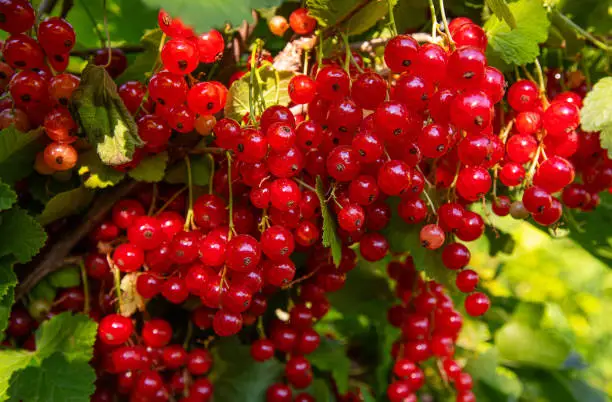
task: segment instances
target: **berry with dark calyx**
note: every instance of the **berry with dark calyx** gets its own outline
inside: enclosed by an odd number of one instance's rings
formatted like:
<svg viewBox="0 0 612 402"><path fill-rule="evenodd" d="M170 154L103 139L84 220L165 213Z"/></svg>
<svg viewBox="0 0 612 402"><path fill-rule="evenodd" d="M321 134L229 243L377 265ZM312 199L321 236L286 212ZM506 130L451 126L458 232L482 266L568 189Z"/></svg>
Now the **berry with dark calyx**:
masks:
<svg viewBox="0 0 612 402"><path fill-rule="evenodd" d="M95 53L93 61L94 64L100 66L104 66L110 77L114 79L121 75L126 69L128 65L128 61L126 56L124 52L120 49L112 48L110 52L110 61L109 58L109 53L108 49L100 49Z"/></svg>
<svg viewBox="0 0 612 402"><path fill-rule="evenodd" d="M268 27L273 34L277 36L282 37L289 28L290 26L288 22L284 16L276 15L269 19L268 23Z"/></svg>
<svg viewBox="0 0 612 402"><path fill-rule="evenodd" d="M520 80L511 85L507 94L507 98L508 102L513 109L518 112L534 110L538 105L539 101L539 91L536 84L534 82L527 80Z"/></svg>
<svg viewBox="0 0 612 402"><path fill-rule="evenodd" d="M485 75L485 70L487 61L483 51L477 48L468 46L458 48L450 55L447 69L451 83L459 89L473 89L478 88Z"/></svg>
<svg viewBox="0 0 612 402"><path fill-rule="evenodd" d="M385 47L384 56L385 64L394 72L399 72L408 71L413 65L417 59L418 49L419 46L415 39L408 35L398 35L390 40Z"/></svg>
<svg viewBox="0 0 612 402"><path fill-rule="evenodd" d="M0 29L11 34L19 34L27 31L34 25L35 19L35 11L28 0L4 0L0 2Z"/></svg>
<svg viewBox="0 0 612 402"><path fill-rule="evenodd" d="M50 17L39 24L37 38L41 46L47 54L66 54L74 47L76 38L74 30L70 24L62 18L56 17Z"/></svg>
<svg viewBox="0 0 612 402"><path fill-rule="evenodd" d="M207 82L200 82L192 86L187 95L187 102L189 107L192 111L201 115L211 115L217 113L223 109L226 102L228 91L224 85L215 81L209 81Z"/></svg>
<svg viewBox="0 0 612 402"><path fill-rule="evenodd" d="M223 53L225 45L224 36L218 31L213 29L208 32L200 34L196 39L199 57L199 61L203 63L213 63L219 60Z"/></svg>
<svg viewBox="0 0 612 402"><path fill-rule="evenodd" d="M339 100L345 97L350 92L350 79L347 73L342 68L335 66L326 66L317 73L316 82L318 94L328 101Z"/></svg>
<svg viewBox="0 0 612 402"><path fill-rule="evenodd" d="M129 318L116 314L112 314L104 317L100 322L98 329L98 336L102 342L108 345L119 345L126 342L132 334L134 328L132 322Z"/></svg>
<svg viewBox="0 0 612 402"><path fill-rule="evenodd" d="M161 59L165 68L172 73L178 75L184 75L193 72L199 63L199 53L197 44L189 40L177 39L172 39L164 44L161 53Z"/></svg>
<svg viewBox="0 0 612 402"><path fill-rule="evenodd" d="M363 109L374 110L385 100L387 93L387 83L379 74L372 72L364 72L357 77L353 82L351 89L351 96L354 102Z"/></svg>
<svg viewBox="0 0 612 402"><path fill-rule="evenodd" d="M314 80L310 77L306 75L295 75L290 81L288 87L288 92L291 99L293 103L298 104L307 104L311 102L314 98L316 94L316 84Z"/></svg>
<svg viewBox="0 0 612 402"><path fill-rule="evenodd" d="M299 8L294 10L289 17L289 23L292 30L296 33L300 35L308 35L312 33L316 27L317 23L316 19L310 16L306 8Z"/></svg>

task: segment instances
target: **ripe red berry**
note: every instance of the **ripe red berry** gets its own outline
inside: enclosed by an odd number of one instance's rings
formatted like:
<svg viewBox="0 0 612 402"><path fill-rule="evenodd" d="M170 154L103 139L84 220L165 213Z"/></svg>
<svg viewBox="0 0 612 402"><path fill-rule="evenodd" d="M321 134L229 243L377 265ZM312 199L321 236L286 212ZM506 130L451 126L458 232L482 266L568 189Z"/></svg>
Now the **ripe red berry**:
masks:
<svg viewBox="0 0 612 402"><path fill-rule="evenodd" d="M468 293L472 292L476 287L478 283L479 279L478 275L475 271L468 269L460 271L457 275L456 280L456 286L461 292Z"/></svg>
<svg viewBox="0 0 612 402"><path fill-rule="evenodd" d="M307 35L311 34L314 30L317 23L316 19L310 16L306 8L298 8L292 12L289 18L289 23L291 27L294 32L300 35Z"/></svg>
<svg viewBox="0 0 612 402"><path fill-rule="evenodd" d="M168 322L164 320L158 319L154 319L145 322L143 326L141 334L144 342L147 346L158 348L166 346L170 341L172 337L172 328Z"/></svg>
<svg viewBox="0 0 612 402"><path fill-rule="evenodd" d="M385 47L384 56L385 62L390 69L394 72L401 72L409 70L413 65L417 58L418 48L418 44L415 39L408 35L398 35L390 40Z"/></svg>
<svg viewBox="0 0 612 402"><path fill-rule="evenodd" d="M316 84L314 80L310 77L306 75L295 75L290 81L288 87L288 92L291 99L293 103L298 104L307 104L311 102L314 98L316 93Z"/></svg>
<svg viewBox="0 0 612 402"><path fill-rule="evenodd" d="M127 341L133 332L133 325L130 319L117 314L111 314L104 317L100 322L98 329L98 336L102 342L108 345L119 345Z"/></svg>
<svg viewBox="0 0 612 402"><path fill-rule="evenodd" d="M225 337L233 335L239 332L242 327L243 323L241 314L237 313L232 313L228 311L222 309L217 311L214 317L213 323L213 327L214 331L217 335Z"/></svg>
<svg viewBox="0 0 612 402"><path fill-rule="evenodd" d="M323 98L330 101L343 99L350 92L350 79L347 73L342 68L335 66L326 66L317 73L316 82L318 94Z"/></svg>
<svg viewBox="0 0 612 402"><path fill-rule="evenodd" d="M466 311L469 315L474 317L483 315L487 312L490 306L490 302L488 297L484 294L479 292L475 292L467 296L465 300L465 307Z"/></svg>
<svg viewBox="0 0 612 402"><path fill-rule="evenodd" d="M196 39L199 56L199 61L203 63L213 63L219 60L222 56L224 50L225 44L223 36L219 31L213 29L208 32L200 34Z"/></svg>

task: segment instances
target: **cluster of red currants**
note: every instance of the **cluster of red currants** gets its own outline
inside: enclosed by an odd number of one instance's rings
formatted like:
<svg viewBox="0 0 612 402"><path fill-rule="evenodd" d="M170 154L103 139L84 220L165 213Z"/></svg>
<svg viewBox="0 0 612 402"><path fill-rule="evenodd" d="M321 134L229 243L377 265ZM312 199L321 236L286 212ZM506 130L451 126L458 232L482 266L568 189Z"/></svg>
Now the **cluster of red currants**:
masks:
<svg viewBox="0 0 612 402"><path fill-rule="evenodd" d="M36 169L41 173L47 174L72 168L76 163L78 157L77 152L71 144L76 138L77 125L67 108L73 92L79 84L79 78L71 74L63 73L68 66L69 54L75 44L75 33L71 25L60 17L50 17L39 23L36 28L36 38L26 35L35 25L35 12L28 0L8 0L0 3L0 28L11 35L2 44L2 54L4 61L0 63L0 92L8 91L7 96L0 101L0 130L12 125L18 130L24 132L43 125L51 142L36 158Z"/></svg>
<svg viewBox="0 0 612 402"><path fill-rule="evenodd" d="M173 333L170 323L162 319L151 319L144 322L140 331L140 337L135 336L132 319L116 314L110 314L100 320L98 331L99 340L95 348L94 364L102 375L98 377L96 393L92 397L92 402L112 401L116 395L128 395L130 401L168 401L172 395L181 402L204 402L212 399L213 387L210 381L204 376L209 372L213 363L212 354L205 348L193 348L188 352L181 344L171 344Z"/></svg>
<svg viewBox="0 0 612 402"><path fill-rule="evenodd" d="M432 358L437 360L440 374L446 381L452 383L457 393L456 402L475 402L475 397L471 390L473 383L471 375L463 371L453 357L455 350L455 343L461 330L463 322L461 315L454 307L452 300L444 291L443 286L433 281L425 282L415 268L412 258L408 256L404 262L394 261L387 266L387 271L390 278L396 282L395 292L401 303L389 308L387 317L390 324L401 329L401 338L394 343L391 352L395 361L393 372L396 379L389 385L387 392L390 402L417 402L416 392L425 384L425 373L418 365ZM481 312L488 308L488 299L486 305L468 304L465 308L480 308Z"/></svg>
<svg viewBox="0 0 612 402"><path fill-rule="evenodd" d="M289 22L287 22L286 18L280 15L277 15L269 19L268 26L271 32L275 35L282 37L290 27L297 35L309 35L313 33L317 25L316 19L309 15L307 8L298 8L291 13L289 17Z"/></svg>

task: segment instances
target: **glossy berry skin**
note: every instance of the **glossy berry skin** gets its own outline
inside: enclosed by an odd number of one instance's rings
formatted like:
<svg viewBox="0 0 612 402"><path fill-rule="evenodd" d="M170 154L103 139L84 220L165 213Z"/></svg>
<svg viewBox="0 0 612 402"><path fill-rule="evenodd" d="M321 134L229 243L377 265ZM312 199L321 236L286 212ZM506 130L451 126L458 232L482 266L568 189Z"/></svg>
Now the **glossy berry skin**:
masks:
<svg viewBox="0 0 612 402"><path fill-rule="evenodd" d="M525 177L525 170L522 165L512 162L506 162L502 167L499 173L499 177L501 182L505 185L509 187L517 186L522 183Z"/></svg>
<svg viewBox="0 0 612 402"><path fill-rule="evenodd" d="M261 236L260 242L263 253L270 259L274 261L282 261L290 257L295 247L294 239L292 233L281 225L274 225L264 231Z"/></svg>
<svg viewBox="0 0 612 402"><path fill-rule="evenodd" d="M453 101L451 107L451 120L458 128L463 129L471 133L480 131L489 126L492 120L493 114L493 104L489 98L484 92L477 90L468 90L456 96Z"/></svg>
<svg viewBox="0 0 612 402"><path fill-rule="evenodd" d="M285 17L278 15L273 16L268 22L268 27L273 34L277 36L282 37L289 28L290 26L288 22Z"/></svg>
<svg viewBox="0 0 612 402"><path fill-rule="evenodd" d="M468 269L460 271L457 275L456 281L457 288L462 292L467 293L474 291L479 281L478 275L475 271Z"/></svg>
<svg viewBox="0 0 612 402"><path fill-rule="evenodd" d="M522 201L526 210L532 213L540 213L546 209L552 207L552 197L548 192L541 188L536 186L533 186L526 189L523 195Z"/></svg>
<svg viewBox="0 0 612 402"><path fill-rule="evenodd" d="M180 75L188 74L194 71L199 62L199 55L198 48L194 42L188 40L178 39L174 39L165 43L161 52L161 57L164 67L173 74Z"/></svg>
<svg viewBox="0 0 612 402"><path fill-rule="evenodd" d="M292 102L296 104L308 104L313 100L316 93L316 84L314 80L310 77L306 75L295 75L290 81L288 87L288 92Z"/></svg>
<svg viewBox="0 0 612 402"><path fill-rule="evenodd" d="M480 316L486 313L490 307L490 301L488 297L484 294L479 292L475 292L467 296L465 300L465 307L466 311L470 316L475 317Z"/></svg>
<svg viewBox="0 0 612 402"><path fill-rule="evenodd" d="M329 175L338 181L351 181L359 174L360 168L360 163L356 153L351 146L337 146L328 155L326 163L327 170Z"/></svg>
<svg viewBox="0 0 612 402"><path fill-rule="evenodd" d="M217 113L222 110L226 102L228 90L223 84L215 81L211 81L207 82L200 82L192 86L187 95L188 106L192 111L201 115L211 115Z"/></svg>
<svg viewBox="0 0 612 402"><path fill-rule="evenodd" d="M410 167L405 162L398 160L391 160L382 165L379 170L377 184L382 192L388 195L398 195L408 189L411 183Z"/></svg>
<svg viewBox="0 0 612 402"><path fill-rule="evenodd" d="M556 136L566 135L578 127L580 120L579 110L576 105L566 102L553 102L543 114L543 126L549 135Z"/></svg>
<svg viewBox="0 0 612 402"><path fill-rule="evenodd" d="M352 84L351 91L351 96L354 102L363 109L374 110L385 100L387 93L387 83L379 74L372 72L364 72L359 75Z"/></svg>
<svg viewBox="0 0 612 402"><path fill-rule="evenodd" d="M290 387L284 384L275 383L271 385L266 392L266 402L292 402L292 392Z"/></svg>
<svg viewBox="0 0 612 402"><path fill-rule="evenodd" d="M136 217L145 215L145 210L141 203L136 200L130 199L124 199L119 201L113 206L112 211L112 220L115 225L122 229L126 229L133 224L133 222Z"/></svg>
<svg viewBox="0 0 612 402"><path fill-rule="evenodd" d="M436 224L430 224L423 226L420 232L420 241L423 247L433 250L437 249L441 247L445 240L445 236L444 232L440 226Z"/></svg>
<svg viewBox="0 0 612 402"><path fill-rule="evenodd" d="M35 40L24 34L15 34L6 39L3 46L2 51L4 59L12 68L27 70L34 68L38 68L42 66L44 62L44 55L42 50L39 45Z"/></svg>
<svg viewBox="0 0 612 402"><path fill-rule="evenodd" d="M213 29L208 32L200 34L196 40L200 62L205 63L213 63L221 58L225 46L225 42L223 36L219 31Z"/></svg>
<svg viewBox="0 0 612 402"><path fill-rule="evenodd" d="M374 262L384 258L389 248L388 240L382 235L378 233L374 232L369 232L364 235L361 239L360 244L360 251L363 258L367 261Z"/></svg>
<svg viewBox="0 0 612 402"><path fill-rule="evenodd" d="M473 167L469 166L460 170L457 181L457 191L462 197L470 201L475 201L486 194L490 189L492 182L489 172L485 169L479 166Z"/></svg>
<svg viewBox="0 0 612 402"><path fill-rule="evenodd" d="M170 107L177 104L183 103L187 97L187 85L184 78L182 76L173 74L168 71L162 71L153 75L148 85L149 93L149 97L162 105Z"/></svg>
<svg viewBox="0 0 612 402"><path fill-rule="evenodd" d="M253 359L259 362L262 362L271 359L274 355L274 346L273 342L267 339L260 339L252 343L250 350L250 353Z"/></svg>
<svg viewBox="0 0 612 402"><path fill-rule="evenodd" d="M232 313L228 311L222 310L218 310L215 314L213 321L213 328L216 334L223 337L233 335L239 332L243 325L242 316L238 313Z"/></svg>
<svg viewBox="0 0 612 402"><path fill-rule="evenodd" d="M365 214L363 208L359 205L355 203L351 203L343 207L338 214L338 223L340 227L350 233L355 232L362 228L365 222Z"/></svg>
<svg viewBox="0 0 612 402"><path fill-rule="evenodd" d="M141 334L144 342L148 346L158 348L166 346L170 341L172 337L172 328L168 322L164 320L158 319L154 319L145 322L143 326Z"/></svg>
<svg viewBox="0 0 612 402"><path fill-rule="evenodd" d="M162 118L154 115L144 115L137 121L138 133L140 137L145 143L145 149L156 149L165 146L170 138L172 133L170 128Z"/></svg>
<svg viewBox="0 0 612 402"><path fill-rule="evenodd" d="M100 322L98 329L98 336L102 342L108 345L119 345L127 341L133 332L133 325L130 319L117 314L111 314L104 317Z"/></svg>
<svg viewBox="0 0 612 402"><path fill-rule="evenodd" d="M68 22L58 17L51 17L40 23L38 27L38 33L37 38L41 46L47 54L66 54L74 47L76 38L74 30Z"/></svg>
<svg viewBox="0 0 612 402"><path fill-rule="evenodd" d="M457 47L469 46L477 48L485 52L488 43L487 36L482 28L475 24L465 24L451 31L452 38L455 42Z"/></svg>
<svg viewBox="0 0 612 402"><path fill-rule="evenodd" d="M25 32L33 26L35 21L35 12L29 1L25 0L2 0L0 3L0 29L11 34L16 34Z"/></svg>
<svg viewBox="0 0 612 402"><path fill-rule="evenodd" d="M369 175L361 175L349 183L349 198L360 205L364 206L369 205L376 201L380 193L378 185L375 178Z"/></svg>
<svg viewBox="0 0 612 402"><path fill-rule="evenodd" d="M507 216L510 212L511 201L510 201L509 197L505 196L500 196L492 202L492 209L494 213L498 216Z"/></svg>
<svg viewBox="0 0 612 402"><path fill-rule="evenodd" d="M139 247L144 250L150 250L159 246L165 237L159 221L155 217L141 216L134 219L134 221L128 229L128 240Z"/></svg>
<svg viewBox="0 0 612 402"><path fill-rule="evenodd" d="M137 277L136 286L136 290L140 296L146 299L152 298L159 294L161 290L162 281L154 274L146 272L148 273L143 273Z"/></svg>
<svg viewBox="0 0 612 402"><path fill-rule="evenodd" d="M467 46L456 49L449 58L448 69L449 77L453 85L459 89L477 88L484 77L486 65L486 58L482 50L472 47Z"/></svg>
<svg viewBox="0 0 612 402"><path fill-rule="evenodd" d="M443 155L447 152L450 139L449 132L449 128L439 124L433 123L424 127L418 138L417 144L419 149L425 157L432 158L437 158Z"/></svg>
<svg viewBox="0 0 612 402"><path fill-rule="evenodd" d="M109 59L109 53L107 49L100 49L95 53L93 61L94 65L103 66L111 77L112 79L116 78L120 75L126 70L128 63L127 58L125 54L121 49L113 48L110 54L110 62Z"/></svg>
<svg viewBox="0 0 612 402"><path fill-rule="evenodd" d="M326 66L317 73L316 82L318 94L324 99L330 101L343 99L349 93L350 87L350 79L347 73L342 68L335 66Z"/></svg>
<svg viewBox="0 0 612 402"><path fill-rule="evenodd" d="M259 243L251 235L236 235L227 243L226 258L226 263L229 269L241 272L245 272L257 266L261 258L261 248Z"/></svg>
<svg viewBox="0 0 612 402"><path fill-rule="evenodd" d="M421 222L427 217L428 213L428 208L424 201L418 198L412 199L402 198L398 207L398 212L400 216L405 222L409 224L413 224Z"/></svg>
<svg viewBox="0 0 612 402"><path fill-rule="evenodd" d="M193 375L198 376L203 375L209 372L212 365L213 361L212 357L209 351L205 349L193 349L189 354L187 360L187 368L189 372Z"/></svg>
<svg viewBox="0 0 612 402"><path fill-rule="evenodd" d="M536 84L534 82L527 80L519 80L510 87L507 94L507 99L511 107L516 111L520 112L534 110L539 103L539 91Z"/></svg>
<svg viewBox="0 0 612 402"><path fill-rule="evenodd" d="M198 197L194 203L194 219L196 224L204 231L209 231L225 223L227 216L223 199L215 195L203 195Z"/></svg>
<svg viewBox="0 0 612 402"><path fill-rule="evenodd" d="M113 261L117 268L122 272L133 272L138 270L144 263L144 251L139 247L134 244L126 243L116 247L113 253Z"/></svg>
<svg viewBox="0 0 612 402"><path fill-rule="evenodd" d="M309 386L312 381L313 377L311 366L309 362L306 358L299 356L293 356L287 362L285 368L285 375L290 384L295 388L299 389L303 389Z"/></svg>
<svg viewBox="0 0 612 402"><path fill-rule="evenodd" d="M434 88L432 83L419 75L407 73L403 73L397 81L393 93L393 98L402 102L410 109L413 110L423 111L427 108L429 99L434 92Z"/></svg>
<svg viewBox="0 0 612 402"><path fill-rule="evenodd" d="M199 232L194 231L190 232L182 231L175 235L170 244L170 256L171 260L178 264L187 264L196 260L198 256L198 249L200 237Z"/></svg>
<svg viewBox="0 0 612 402"><path fill-rule="evenodd" d="M446 75L448 60L448 53L439 45L430 43L426 43L419 46L415 69L416 72L427 80L433 82L440 82Z"/></svg>
<svg viewBox="0 0 612 402"><path fill-rule="evenodd" d="M408 35L398 35L390 40L385 47L384 56L385 62L390 69L394 72L401 72L409 70L417 58L418 48L418 44L415 39Z"/></svg>
<svg viewBox="0 0 612 402"><path fill-rule="evenodd" d="M463 222L462 226L457 229L455 233L458 238L463 241L473 241L479 238L484 232L485 227L484 222L481 216L477 213L470 211L466 211L463 218Z"/></svg>
<svg viewBox="0 0 612 402"><path fill-rule="evenodd" d="M447 245L444 249L442 253L442 260L444 265L449 269L454 270L458 270L465 267L469 262L471 256L468 248L464 245L460 243L452 243Z"/></svg>
<svg viewBox="0 0 612 402"><path fill-rule="evenodd" d="M390 402L402 402L407 400L411 394L410 385L405 381L394 381L388 386L387 391L387 396Z"/></svg>
<svg viewBox="0 0 612 402"><path fill-rule="evenodd" d="M376 162L382 155L384 151L384 146L381 140L374 133L364 132L358 134L353 138L351 146L357 152L359 161L363 163L369 163Z"/></svg>
<svg viewBox="0 0 612 402"><path fill-rule="evenodd" d="M175 304L181 304L187 299L189 295L189 291L184 280L180 278L176 277L172 277L167 279L163 284L161 292L162 296L172 303Z"/></svg>
<svg viewBox="0 0 612 402"><path fill-rule="evenodd" d="M292 12L289 18L289 22L290 26L294 32L300 35L307 35L311 34L314 30L317 24L316 20L308 14L308 10L305 8L299 8Z"/></svg>
<svg viewBox="0 0 612 402"><path fill-rule="evenodd" d="M574 180L575 172L573 165L565 159L557 156L552 156L540 164L537 169L533 179L533 184L541 188L550 193L554 193L560 191Z"/></svg>
<svg viewBox="0 0 612 402"><path fill-rule="evenodd" d="M533 213L532 216L535 221L540 224L545 226L549 226L554 224L561 218L562 212L562 205L557 199L553 197L551 206L547 208L544 208L541 212Z"/></svg>

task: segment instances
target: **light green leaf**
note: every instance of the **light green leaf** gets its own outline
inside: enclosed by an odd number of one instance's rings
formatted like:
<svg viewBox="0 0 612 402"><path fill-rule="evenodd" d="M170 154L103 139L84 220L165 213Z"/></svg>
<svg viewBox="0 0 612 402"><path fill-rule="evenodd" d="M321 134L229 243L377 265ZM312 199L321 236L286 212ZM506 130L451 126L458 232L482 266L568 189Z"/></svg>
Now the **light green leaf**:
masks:
<svg viewBox="0 0 612 402"><path fill-rule="evenodd" d="M539 44L547 40L550 23L546 12L540 0L519 0L508 5L516 23L516 28L512 29L508 23L492 17L485 23L484 28L489 39L489 52L493 53L494 58L499 56L507 64L523 65L533 62L540 53Z"/></svg>
<svg viewBox="0 0 612 402"><path fill-rule="evenodd" d="M0 401L4 401L9 398L8 391L12 375L28 366L34 356L34 354L30 352L21 350L2 350L0 353Z"/></svg>
<svg viewBox="0 0 612 402"><path fill-rule="evenodd" d="M96 338L97 328L96 322L81 314L74 315L69 312L65 312L54 317L50 320L43 323L36 332L36 343L37 349L36 353L39 358L44 358L56 352L62 352L68 361L75 362L87 362L92 358L93 346Z"/></svg>
<svg viewBox="0 0 612 402"><path fill-rule="evenodd" d="M317 19L320 26L325 27L336 25L340 22L342 22L338 27L339 31L346 32L350 35L355 35L365 32L376 24L380 20L387 15L389 8L388 0L382 1L365 2L358 0L307 0L307 7L311 16ZM397 2L397 0L390 0L393 7Z"/></svg>
<svg viewBox="0 0 612 402"><path fill-rule="evenodd" d="M205 186L209 183L211 171L211 160L206 157L197 155L189 156L191 168L193 184L200 186ZM173 184L184 183L188 181L186 164L183 160L171 167L168 171L164 180L169 183Z"/></svg>
<svg viewBox="0 0 612 402"><path fill-rule="evenodd" d="M0 211L8 209L17 201L17 195L9 185L0 181Z"/></svg>
<svg viewBox="0 0 612 402"><path fill-rule="evenodd" d="M67 265L52 273L45 278L48 282L51 285L55 288L69 288L79 286L81 283L81 272L79 267L75 265Z"/></svg>
<svg viewBox="0 0 612 402"><path fill-rule="evenodd" d="M274 105L288 105L290 101L288 90L288 83L295 74L289 71L278 71L267 64L257 69L262 82L261 85L253 87L253 99L255 103L255 114L260 115L264 110L257 107L261 106L259 100L264 99L266 107ZM250 71L240 79L233 83L229 90L227 101L225 107L225 116L233 119L239 121L246 115L250 113L249 99L250 75Z"/></svg>
<svg viewBox="0 0 612 402"><path fill-rule="evenodd" d="M332 258L335 265L339 267L342 255L342 244L338 234L335 218L328 207L325 192L321 178L317 175L316 182L316 193L319 199L323 221L323 225L322 242L323 246L331 249Z"/></svg>
<svg viewBox="0 0 612 402"><path fill-rule="evenodd" d="M157 154L145 157L138 165L128 173L133 179L150 183L161 181L164 177L165 172L168 160L168 153L165 151Z"/></svg>
<svg viewBox="0 0 612 402"><path fill-rule="evenodd" d="M495 342L500 358L517 364L548 369L560 369L571 352L571 346L568 340L553 329L545 328L541 325L544 313L543 305L523 302L517 307L511 319L498 330L495 335Z"/></svg>
<svg viewBox="0 0 612 402"><path fill-rule="evenodd" d="M95 146L100 159L107 165L119 165L131 162L136 147L140 147L144 144L138 135L138 130L134 119L128 111L118 94L116 85L103 67L90 64L82 71L80 84L73 94L73 101L81 124L88 137L90 143Z"/></svg>
<svg viewBox="0 0 612 402"><path fill-rule="evenodd" d="M121 84L128 81L144 81L147 77L151 75L151 71L159 55L159 48L163 34L161 29L147 30L140 40L141 45L144 47L144 51L137 55L133 62L129 63L128 67L120 77L118 77L117 82Z"/></svg>
<svg viewBox="0 0 612 402"><path fill-rule="evenodd" d="M93 200L94 192L84 187L78 187L78 188L58 194L51 199L45 206L44 211L36 218L42 225L46 225L54 221L80 212Z"/></svg>
<svg viewBox="0 0 612 402"><path fill-rule="evenodd" d="M601 131L600 136L601 146L608 151L608 156L612 157L612 111L610 105L612 105L612 77L604 77L595 84L590 92L586 96L583 103L583 107L581 111L581 124L584 131L592 132Z"/></svg>
<svg viewBox="0 0 612 402"><path fill-rule="evenodd" d="M4 332L7 326L12 306L14 302L14 289L17 284L17 278L13 270L13 263L7 258L2 258L0 261L0 340L4 339L5 334ZM0 378L0 384L2 381Z"/></svg>
<svg viewBox="0 0 612 402"><path fill-rule="evenodd" d="M0 178L6 183L12 185L17 181L25 177L33 171L33 165L37 151L41 149L43 145L36 141L43 131L38 129L25 133L20 132L12 126L0 131Z"/></svg>
<svg viewBox="0 0 612 402"><path fill-rule="evenodd" d="M350 360L346 354L346 346L337 341L323 337L319 347L312 353L307 356L313 366L322 371L330 372L338 388L338 393L343 394L348 391L348 384L350 365Z"/></svg>
<svg viewBox="0 0 612 402"><path fill-rule="evenodd" d="M504 0L485 0L486 4L500 21L505 21L510 28L515 29L517 26L516 21L506 1Z"/></svg>
<svg viewBox="0 0 612 402"><path fill-rule="evenodd" d="M102 163L95 150L90 150L78 156L79 158L79 166L78 173L83 179L85 187L90 188L104 188L115 185L123 179L124 173L116 170Z"/></svg>
<svg viewBox="0 0 612 402"><path fill-rule="evenodd" d="M484 352L479 354L474 358L469 360L465 368L466 371L471 374L474 380L483 382L508 398L518 398L522 392L522 384L515 373L498 365L498 352L494 347Z"/></svg>
<svg viewBox="0 0 612 402"><path fill-rule="evenodd" d="M12 376L9 389L10 401L47 402L88 402L95 389L94 383L96 376L94 369L86 362L80 361L69 361L60 353L56 353L43 360L40 366L30 366Z"/></svg>
<svg viewBox="0 0 612 402"><path fill-rule="evenodd" d="M209 31L213 27L223 27L226 22L234 26L239 25L243 20L252 21L252 9L275 7L281 4L282 0L178 0L170 2L166 0L142 0L146 5L156 10L162 8L168 12L171 16L180 18L185 23L193 27L197 33Z"/></svg>
<svg viewBox="0 0 612 402"><path fill-rule="evenodd" d="M266 390L272 383L281 380L284 366L277 359L271 359L260 363L251 359L249 346L240 344L236 337L221 339L213 349L214 360L215 364L211 377L214 384L214 398L215 402L261 401L265 399Z"/></svg>
<svg viewBox="0 0 612 402"><path fill-rule="evenodd" d="M0 240L0 257L13 254L19 263L25 263L35 256L45 243L47 237L45 231L39 223L25 211L19 208L16 208L0 213Z"/></svg>

